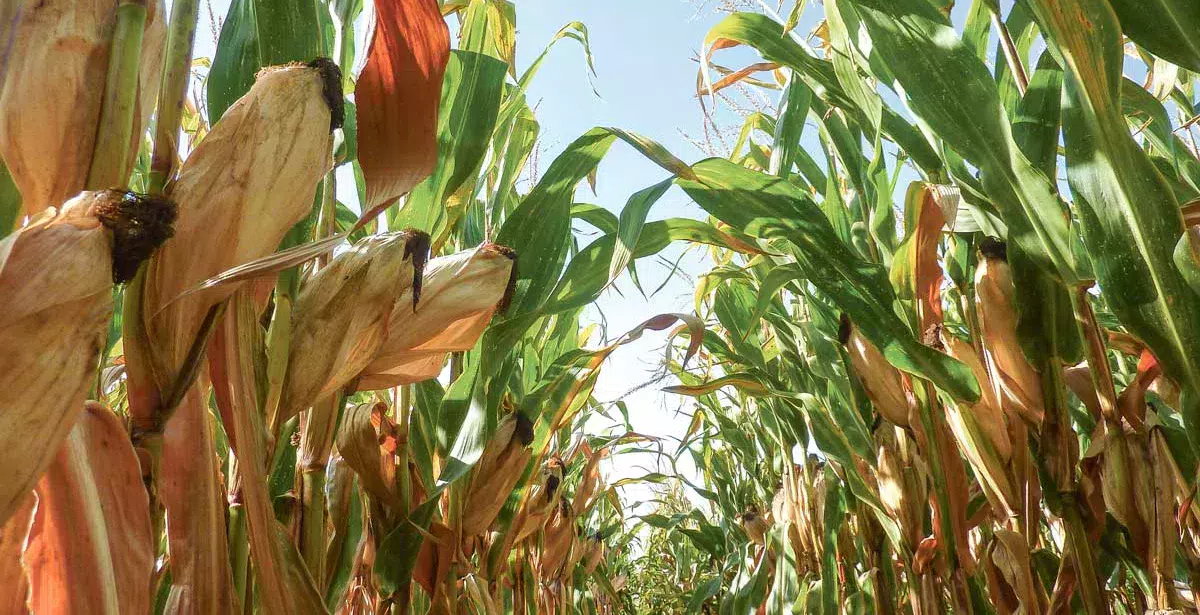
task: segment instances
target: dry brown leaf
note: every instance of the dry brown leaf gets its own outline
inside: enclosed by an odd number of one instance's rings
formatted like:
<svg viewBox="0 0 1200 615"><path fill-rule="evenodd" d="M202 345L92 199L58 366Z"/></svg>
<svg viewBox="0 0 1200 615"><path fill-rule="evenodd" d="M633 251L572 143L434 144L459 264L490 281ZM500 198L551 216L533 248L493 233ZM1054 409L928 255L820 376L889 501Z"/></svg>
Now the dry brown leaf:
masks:
<svg viewBox="0 0 1200 615"><path fill-rule="evenodd" d="M226 540L212 538L226 536L226 505L219 464L215 449L213 432L214 424L206 403L208 386L199 381L187 393L166 427L163 442L162 466L157 479L158 494L166 509L172 582L166 608L167 612L224 615L232 614L238 609Z"/></svg>
<svg viewBox="0 0 1200 615"><path fill-rule="evenodd" d="M358 154L366 186L365 219L372 219L385 206L409 191L432 172L437 158L437 124L443 78L449 55L450 44L448 28L435 0L380 0L375 3L374 22L365 64L356 82L355 92L358 114Z"/></svg>
<svg viewBox="0 0 1200 615"><path fill-rule="evenodd" d="M24 556L30 587L30 608L37 613L75 613L120 614L149 612L151 605L150 584L154 567L155 545L151 530L148 500L139 463L122 420L105 407L90 402L37 486L38 503Z"/></svg>
<svg viewBox="0 0 1200 615"><path fill-rule="evenodd" d="M115 3L110 0L9 0L5 4L17 4L21 10L0 98L0 152L22 196L23 213L32 216L66 201L84 189L91 165L106 80L112 34L116 21ZM148 6L130 155L126 167L130 170L156 99L161 77L161 59L166 36L167 12L161 0L150 0Z"/></svg>

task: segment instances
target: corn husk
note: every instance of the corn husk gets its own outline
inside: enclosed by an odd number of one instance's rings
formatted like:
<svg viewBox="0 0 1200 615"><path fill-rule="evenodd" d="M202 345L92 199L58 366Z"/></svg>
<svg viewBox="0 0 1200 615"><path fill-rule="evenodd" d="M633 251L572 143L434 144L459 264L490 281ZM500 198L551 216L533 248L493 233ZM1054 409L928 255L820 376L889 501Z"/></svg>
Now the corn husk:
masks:
<svg viewBox="0 0 1200 615"><path fill-rule="evenodd" d="M585 574L590 575L594 572L604 558L606 549L602 539L597 533L588 538L586 542L587 547L585 557L584 566Z"/></svg>
<svg viewBox="0 0 1200 615"><path fill-rule="evenodd" d="M357 243L351 250L339 255L307 283L297 300L292 327L292 338L278 417L272 424L277 424L345 387L375 356L389 334L393 310L413 311L417 304L429 242L428 236L415 230L369 236ZM397 302L400 296L407 296L407 302Z"/></svg>
<svg viewBox="0 0 1200 615"><path fill-rule="evenodd" d="M0 522L5 521L51 460L82 409L103 346L112 305L111 290L115 271L126 267L114 263L114 251L122 256L121 263L134 263L156 244L154 238L170 232L169 225L159 229L152 221L138 220L137 216L158 207L118 191L85 192L58 208L49 209L31 223L0 241L0 312L5 315L0 331L0 437L0 467L5 468L5 479L0 482ZM131 230L151 230L145 236Z"/></svg>
<svg viewBox="0 0 1200 615"><path fill-rule="evenodd" d="M1006 412L1018 415L1035 425L1039 425L1044 412L1040 377L1026 358L1017 337L1017 316L1013 302L1014 287L1010 268L1005 259L1004 245L997 241L991 240L984 243L975 279L976 303L991 382Z"/></svg>
<svg viewBox="0 0 1200 615"><path fill-rule="evenodd" d="M182 164L178 177L167 189L180 208L175 238L166 244L147 267L142 301L143 323L150 348L132 349L153 361L153 381L160 391L167 390L176 377L210 307L231 296L240 284L219 285L179 298L186 291L221 272L273 253L288 230L310 213L317 184L332 166L331 118L341 115L341 98L329 102L325 96L325 83L332 69L294 64L262 70L249 92L232 105ZM130 357L130 370L138 369L137 359Z"/></svg>
<svg viewBox="0 0 1200 615"><path fill-rule="evenodd" d="M529 419L519 412L514 412L503 419L485 449L473 475L467 493L461 524L463 536L475 536L487 531L499 514L513 489L522 476L532 454L528 446L533 442L533 426Z"/></svg>
<svg viewBox="0 0 1200 615"><path fill-rule="evenodd" d="M515 271L515 254L503 246L484 244L478 248L431 260L427 266L421 291L421 301L414 309L394 309L388 328L388 336L376 356L361 373L358 390L374 390L409 384L436 377L440 373L449 353L470 350L510 293ZM413 305L411 292L405 292L397 301L398 306Z"/></svg>
<svg viewBox="0 0 1200 615"><path fill-rule="evenodd" d="M117 3L110 0L7 0L20 8L19 20L11 33L13 40L6 73L0 92L0 154L22 196L23 213L32 216L66 201L84 189L90 169L105 88ZM150 0L147 7L132 136L126 170L131 169L159 90L168 11L161 0ZM10 33L0 29L0 40L6 39ZM0 25L7 30L11 21Z"/></svg>
<svg viewBox="0 0 1200 615"><path fill-rule="evenodd" d="M34 491L23 495L15 513L0 528L0 587L5 588L0 594L0 615L23 615L29 611L26 604L29 588L28 579L22 561L22 556L29 531L32 523L37 501Z"/></svg>
<svg viewBox="0 0 1200 615"><path fill-rule="evenodd" d="M873 344L860 334L848 318L844 317L840 334L851 364L876 410L884 418L896 425L905 427L910 424L910 415L915 409L915 401L905 385L900 371L893 367Z"/></svg>
<svg viewBox="0 0 1200 615"><path fill-rule="evenodd" d="M155 539L152 535L149 505L140 465L121 418L100 404L90 403L57 452L54 460L37 484L38 505L26 544L24 563L29 575L30 593L29 607L36 613L94 613L99 614L148 613L152 607L149 590L154 569Z"/></svg>
<svg viewBox="0 0 1200 615"><path fill-rule="evenodd" d="M765 544L766 534L769 530L770 526L765 518L760 514L756 508L752 506L748 506L746 510L739 516L739 524L753 543L761 546Z"/></svg>
<svg viewBox="0 0 1200 615"><path fill-rule="evenodd" d="M557 457L550 457L542 469L538 481L533 485L523 506L517 515L510 531L511 537L510 544L515 545L528 538L544 527L550 516L556 509L561 496L560 491L564 469L562 460Z"/></svg>
<svg viewBox="0 0 1200 615"><path fill-rule="evenodd" d="M550 516L543 531L542 548L540 554L539 568L541 578L548 581L558 579L568 559L577 533L575 518L571 504L566 498L560 498L558 506Z"/></svg>

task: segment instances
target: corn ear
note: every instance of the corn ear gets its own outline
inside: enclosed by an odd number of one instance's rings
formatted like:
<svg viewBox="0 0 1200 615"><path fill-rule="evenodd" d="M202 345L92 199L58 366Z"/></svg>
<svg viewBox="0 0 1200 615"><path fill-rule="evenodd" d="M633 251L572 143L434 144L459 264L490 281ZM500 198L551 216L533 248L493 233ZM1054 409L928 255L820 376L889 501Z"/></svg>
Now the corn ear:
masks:
<svg viewBox="0 0 1200 615"><path fill-rule="evenodd" d="M326 82L338 79L338 70L331 62L318 60L310 66L297 64L262 69L250 91L232 105L182 164L178 178L166 189L180 207L175 236L148 265L142 296L142 319L149 348L133 348L135 355L152 360L150 375L161 392L170 389L210 308L236 292L237 283L213 287L179 298L184 292L220 272L273 253L288 230L310 213L317 184L332 166L332 127L342 115L342 98L326 96ZM137 359L129 361L131 370L140 368Z"/></svg>
<svg viewBox="0 0 1200 615"><path fill-rule="evenodd" d="M538 481L532 486L523 506L518 512L510 531L511 537L510 544L516 545L544 527L550 516L558 506L564 467L562 460L556 456L552 456L547 461L541 471Z"/></svg>
<svg viewBox="0 0 1200 615"><path fill-rule="evenodd" d="M362 370L358 390L373 390L413 383L437 377L449 353L471 350L496 311L502 310L515 282L515 252L503 246L486 244L478 248L431 260L426 267L419 304L414 304L412 291L406 291L396 302L398 307L392 312L387 338L372 361Z"/></svg>
<svg viewBox="0 0 1200 615"><path fill-rule="evenodd" d="M32 216L61 203L83 190L89 173L105 89L112 37L116 22L116 3L111 0L9 0L6 4L20 5L19 21L11 32L13 53L9 55L6 76L0 90L0 154L20 192L24 214ZM165 44L167 12L162 0L150 0L147 7L133 129L125 170L131 169L160 85L162 51Z"/></svg>
<svg viewBox="0 0 1200 615"><path fill-rule="evenodd" d="M514 412L503 419L486 447L471 479L466 498L466 504L461 523L463 536L476 536L486 531L496 519L513 489L522 476L532 455L529 446L533 440L533 423L520 412Z"/></svg>
<svg viewBox="0 0 1200 615"><path fill-rule="evenodd" d="M915 410L915 401L905 384L900 371L893 367L873 344L860 334L849 318L843 315L840 336L854 370L876 410L885 419L898 426L905 427L910 424L910 416Z"/></svg>
<svg viewBox="0 0 1200 615"><path fill-rule="evenodd" d="M756 507L752 506L748 506L744 512L739 515L739 522L742 528L753 543L761 546L765 544L766 533L769 531L770 527L766 520L758 511Z"/></svg>
<svg viewBox="0 0 1200 615"><path fill-rule="evenodd" d="M6 478L0 482L0 522L5 521L49 463L83 407L104 341L112 308L111 289L114 278L134 267L170 232L171 204L116 191L84 192L58 208L52 208L0 242L0 311L5 317L0 336L0 414L0 467L5 468Z"/></svg>
<svg viewBox="0 0 1200 615"><path fill-rule="evenodd" d="M976 308L979 315L982 336L993 388L997 390L1006 411L1017 414L1034 425L1040 425L1044 411L1040 376L1025 357L1017 336L1017 315L1013 301L1014 286L1010 268L1007 262L1005 244L991 237L984 240L980 248L981 257L975 276Z"/></svg>
<svg viewBox="0 0 1200 615"><path fill-rule="evenodd" d="M342 389L372 360L387 337L394 309L413 311L419 298L423 271L429 248L429 236L416 230L368 236L350 250L338 256L307 283L297 300L292 327L292 338L279 411L270 424L276 425ZM401 295L409 297L407 305L396 301Z"/></svg>

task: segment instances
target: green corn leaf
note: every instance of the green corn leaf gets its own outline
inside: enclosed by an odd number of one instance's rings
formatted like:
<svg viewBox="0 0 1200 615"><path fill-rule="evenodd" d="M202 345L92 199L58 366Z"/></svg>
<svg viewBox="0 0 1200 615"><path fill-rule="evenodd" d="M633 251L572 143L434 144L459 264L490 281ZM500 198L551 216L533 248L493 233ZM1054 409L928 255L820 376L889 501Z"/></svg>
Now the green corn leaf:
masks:
<svg viewBox="0 0 1200 615"><path fill-rule="evenodd" d="M836 237L832 228L809 197L787 182L745 169L721 159L709 159L692 166L698 181L678 180L679 185L706 211L742 232L765 239L783 239L792 244L797 263L813 284L847 312L868 338L879 347L888 361L901 370L929 379L958 399L972 402L979 397L979 385L965 365L920 343L892 311L894 296L886 271L880 266L866 262L856 256Z"/></svg>

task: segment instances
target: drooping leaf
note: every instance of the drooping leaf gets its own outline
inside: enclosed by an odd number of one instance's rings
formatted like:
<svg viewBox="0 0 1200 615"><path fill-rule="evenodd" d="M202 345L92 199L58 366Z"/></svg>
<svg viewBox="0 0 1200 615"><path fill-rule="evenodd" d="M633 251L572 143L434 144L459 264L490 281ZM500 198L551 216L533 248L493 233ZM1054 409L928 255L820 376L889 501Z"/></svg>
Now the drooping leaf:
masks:
<svg viewBox="0 0 1200 615"><path fill-rule="evenodd" d="M438 112L444 76L449 55L449 31L435 0L380 0L376 4L366 63L356 82L355 99L357 106L359 159L366 185L365 217L373 218L369 211L386 205L409 191L432 172L437 159Z"/></svg>
<svg viewBox="0 0 1200 615"><path fill-rule="evenodd" d="M678 180L679 185L711 214L747 234L768 239L784 239L794 247L793 254L810 282L838 304L893 365L902 370L929 379L958 399L973 401L979 397L979 385L964 365L920 343L891 309L894 295L885 270L856 256L835 236L832 228L809 197L787 182L747 170L721 159L709 159L692 166L698 181Z"/></svg>

